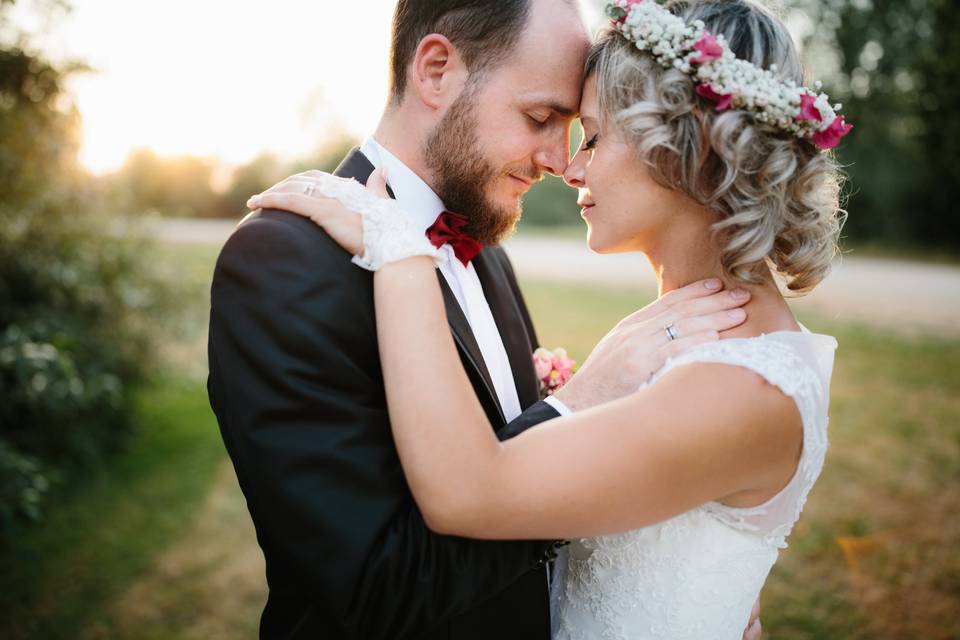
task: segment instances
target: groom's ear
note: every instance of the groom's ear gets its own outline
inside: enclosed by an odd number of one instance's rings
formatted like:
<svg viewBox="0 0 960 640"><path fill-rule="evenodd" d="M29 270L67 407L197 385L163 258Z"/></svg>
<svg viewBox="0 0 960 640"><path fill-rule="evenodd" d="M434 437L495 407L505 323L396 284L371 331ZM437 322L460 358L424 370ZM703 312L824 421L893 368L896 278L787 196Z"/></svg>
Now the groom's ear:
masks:
<svg viewBox="0 0 960 640"><path fill-rule="evenodd" d="M421 40L415 54L412 67L411 89L422 104L433 110L444 111L460 94L466 82L469 72L462 58L450 40L441 34L430 34Z"/></svg>

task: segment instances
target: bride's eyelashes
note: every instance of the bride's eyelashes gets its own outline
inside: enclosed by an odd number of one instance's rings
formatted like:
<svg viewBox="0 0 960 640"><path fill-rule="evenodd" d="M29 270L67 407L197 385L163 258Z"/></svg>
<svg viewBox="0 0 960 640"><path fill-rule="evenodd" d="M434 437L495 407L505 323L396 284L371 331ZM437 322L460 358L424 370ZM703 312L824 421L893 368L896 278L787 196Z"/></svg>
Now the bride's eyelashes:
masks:
<svg viewBox="0 0 960 640"><path fill-rule="evenodd" d="M586 151L591 151L595 148L599 138L600 134L598 133L594 135L588 140L586 140L582 146L582 149Z"/></svg>

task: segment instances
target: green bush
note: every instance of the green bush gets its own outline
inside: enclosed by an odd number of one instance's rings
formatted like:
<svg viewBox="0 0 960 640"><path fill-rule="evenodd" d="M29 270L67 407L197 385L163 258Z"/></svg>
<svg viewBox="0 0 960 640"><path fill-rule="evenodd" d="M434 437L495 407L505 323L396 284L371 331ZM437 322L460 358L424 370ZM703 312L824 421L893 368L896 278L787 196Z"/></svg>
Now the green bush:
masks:
<svg viewBox="0 0 960 640"><path fill-rule="evenodd" d="M77 167L78 114L62 88L65 77L77 69L57 69L41 57L20 48L0 45L0 374L0 536L24 516L37 519L50 485L68 480L123 444L129 431L131 387L144 377L150 365L150 328L167 308L168 294L155 272L148 245L122 226L123 220L103 215L88 177Z"/></svg>

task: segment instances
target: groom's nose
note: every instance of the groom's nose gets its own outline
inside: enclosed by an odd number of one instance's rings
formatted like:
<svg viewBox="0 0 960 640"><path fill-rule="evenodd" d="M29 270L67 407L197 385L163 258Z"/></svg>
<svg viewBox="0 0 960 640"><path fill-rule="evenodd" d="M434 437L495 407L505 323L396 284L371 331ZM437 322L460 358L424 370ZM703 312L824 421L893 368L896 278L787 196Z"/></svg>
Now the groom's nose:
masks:
<svg viewBox="0 0 960 640"><path fill-rule="evenodd" d="M552 136L534 155L533 159L538 168L555 176L561 176L566 170L569 152L569 137L565 134L561 136Z"/></svg>

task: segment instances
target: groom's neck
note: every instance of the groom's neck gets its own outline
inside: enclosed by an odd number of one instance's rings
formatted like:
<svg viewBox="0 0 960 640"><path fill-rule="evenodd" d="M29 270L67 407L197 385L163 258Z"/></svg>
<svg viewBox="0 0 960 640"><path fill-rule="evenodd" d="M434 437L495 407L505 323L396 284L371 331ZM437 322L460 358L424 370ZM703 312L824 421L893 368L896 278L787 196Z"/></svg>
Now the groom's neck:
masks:
<svg viewBox="0 0 960 640"><path fill-rule="evenodd" d="M421 178L429 187L434 188L431 174L428 170L424 161L422 151L423 146L422 142L427 134L426 126L400 107L391 109L384 113L373 135L374 139Z"/></svg>

